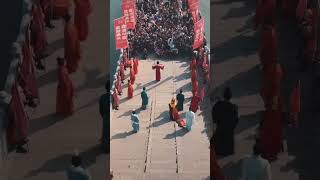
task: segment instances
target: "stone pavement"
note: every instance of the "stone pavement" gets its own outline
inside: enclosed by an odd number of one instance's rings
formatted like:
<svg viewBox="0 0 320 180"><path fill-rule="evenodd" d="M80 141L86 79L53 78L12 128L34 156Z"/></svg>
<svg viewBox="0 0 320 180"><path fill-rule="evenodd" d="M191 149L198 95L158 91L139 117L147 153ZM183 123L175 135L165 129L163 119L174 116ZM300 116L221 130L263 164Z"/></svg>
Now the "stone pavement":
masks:
<svg viewBox="0 0 320 180"><path fill-rule="evenodd" d="M14 153L9 154L5 167L6 172L0 174L1 180L47 180L66 179L65 170L70 162L70 158L76 148L83 157L85 167L89 170L94 180L100 180L105 179L107 172L107 156L103 154L99 148L99 139L101 136L101 129L102 121L98 109L99 96L105 92L104 87L108 71L107 60L107 26L108 18L105 13L107 5L107 1L92 1L93 11L89 19L90 27L89 39L81 44L83 56L79 70L72 77L76 89L75 108L75 112L73 116L63 119L55 115L55 111L57 79L57 69L56 56L63 56L63 21L54 21L55 29L48 31L49 48L48 51L52 54L44 60L47 68L45 72L39 72L38 79L38 84L40 92L40 104L38 108L34 110L28 109L30 116L31 114L29 144L30 151L27 155L22 155Z"/></svg>
<svg viewBox="0 0 320 180"><path fill-rule="evenodd" d="M246 155L251 154L256 128L261 119L260 113L263 109L263 105L258 93L260 88L261 71L258 65L259 63L257 53L259 45L259 35L252 30L252 18L255 11L256 1L251 0L247 1L241 0L234 1L226 0L211 0L211 3L212 43L214 57L212 58L213 66L213 86L212 97L222 94L223 87L228 85L232 88L234 95L233 101L239 106L240 120L235 134L236 151L235 155L220 159L219 162L229 180L238 180L241 175L241 159ZM302 89L302 95L301 100L302 104L301 125L298 129L285 128L285 152L280 154L277 161L271 163L273 179L280 180L311 180L320 179L318 171L319 167L319 144L317 138L320 134L318 129L319 125L319 114L312 112L310 107L312 98L311 93L311 86L312 76L310 72L303 73L299 73L299 66L297 58L301 38L299 38L296 23L283 18L279 13L277 22L278 48L279 61L283 68L284 73L283 86L283 94L287 100L293 86L297 79L301 79Z"/></svg>
<svg viewBox="0 0 320 180"><path fill-rule="evenodd" d="M208 133L212 130L208 119L203 117L207 112L208 108L202 108L196 114L196 120L190 132L177 126L175 122L170 121L168 105L171 100L182 87L186 98L183 114L182 112L179 117L184 118L185 111L189 108L191 93L191 81L188 61L184 59L159 60L165 67L161 74L162 78L160 82L155 82L155 73L151 66L157 62L153 59L148 59L139 61L139 72L136 77L136 81L134 89L134 97L128 101L127 97L127 84L126 82L121 96L119 110L113 110L111 117L111 169L114 171L115 179L128 180L140 180L145 179L160 180L171 179L169 180L183 179L198 180L205 179L209 179L210 173L209 171L210 161ZM132 131L130 116L133 109L137 110L140 120L140 131L135 134ZM140 110L141 104L141 100L140 93L145 86L149 95L150 103L147 110ZM207 106L208 102L207 100L202 103L202 107Z"/></svg>

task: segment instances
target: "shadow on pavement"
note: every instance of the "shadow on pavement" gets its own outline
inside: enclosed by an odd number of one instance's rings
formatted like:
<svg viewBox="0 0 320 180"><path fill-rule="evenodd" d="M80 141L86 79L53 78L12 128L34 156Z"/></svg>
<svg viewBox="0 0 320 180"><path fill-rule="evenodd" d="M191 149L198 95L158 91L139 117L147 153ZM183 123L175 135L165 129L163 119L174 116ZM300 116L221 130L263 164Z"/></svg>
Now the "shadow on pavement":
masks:
<svg viewBox="0 0 320 180"><path fill-rule="evenodd" d="M49 44L46 48L44 53L45 53L46 56L50 56L51 55L58 50L62 48L64 48L64 38L60 38L62 39L58 39Z"/></svg>
<svg viewBox="0 0 320 180"><path fill-rule="evenodd" d="M43 86L57 82L58 82L58 74L57 69L52 69L54 70L51 70L42 75L38 76L37 80L38 86L39 88Z"/></svg>
<svg viewBox="0 0 320 180"><path fill-rule="evenodd" d="M243 96L248 96L253 95L259 93L260 89L260 82L261 70L260 70L258 65L257 65L253 67L248 71L239 73L230 79L226 81L221 85L220 86L215 88L211 93L211 97L219 96L223 91L226 87L230 87L232 91L233 97L234 98L239 98Z"/></svg>
<svg viewBox="0 0 320 180"><path fill-rule="evenodd" d="M127 137L132 135L136 133L133 131L129 131L131 132L125 132L116 134L110 139L113 140L118 139L122 139L127 138Z"/></svg>
<svg viewBox="0 0 320 180"><path fill-rule="evenodd" d="M24 178L30 178L36 176L41 173L55 173L59 172L64 171L67 169L70 164L72 154L64 154L49 160L38 169L30 171ZM101 145L94 145L94 146L90 148L85 151L80 153L81 158L82 156L83 161L83 165L86 169L87 168L96 163L96 158L104 153L100 146Z"/></svg>
<svg viewBox="0 0 320 180"><path fill-rule="evenodd" d="M60 116L55 113L53 113L33 119L30 122L30 129L29 131L30 135L31 135L41 130L43 130L50 127L51 126L63 120L65 118L61 116Z"/></svg>
<svg viewBox="0 0 320 180"><path fill-rule="evenodd" d="M157 121L154 121L151 126L152 127L158 127L167 123L171 122L169 115L169 111L166 111L162 112L157 118L156 117Z"/></svg>
<svg viewBox="0 0 320 180"><path fill-rule="evenodd" d="M177 137L182 137L189 132L185 129L183 128L180 129L172 133L166 135L163 139L173 139ZM180 128L179 126L178 128Z"/></svg>
<svg viewBox="0 0 320 180"><path fill-rule="evenodd" d="M214 58L213 64L217 64L236 57L247 57L251 55L256 54L257 52L258 43L256 35L247 35L241 34L237 36L236 36L225 42L221 44L218 44L214 49L213 60Z"/></svg>
<svg viewBox="0 0 320 180"><path fill-rule="evenodd" d="M76 91L79 92L85 89L95 89L103 87L106 82L107 76L107 74L101 74L101 71L97 68L93 69L89 69L85 68L83 71L85 75L85 79L82 85L81 86L76 88Z"/></svg>
<svg viewBox="0 0 320 180"><path fill-rule="evenodd" d="M259 111L257 112L256 112L252 114L240 116L240 121L237 126L235 130L235 134L239 134L244 131L255 126L259 124L261 119L261 113L263 112Z"/></svg>

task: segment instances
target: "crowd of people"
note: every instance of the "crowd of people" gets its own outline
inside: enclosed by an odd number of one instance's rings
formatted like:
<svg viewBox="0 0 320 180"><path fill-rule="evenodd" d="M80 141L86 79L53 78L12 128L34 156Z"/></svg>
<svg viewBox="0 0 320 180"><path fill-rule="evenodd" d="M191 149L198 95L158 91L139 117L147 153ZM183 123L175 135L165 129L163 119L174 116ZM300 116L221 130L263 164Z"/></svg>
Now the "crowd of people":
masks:
<svg viewBox="0 0 320 180"><path fill-rule="evenodd" d="M289 127L296 128L299 126L300 103L300 96L301 90L299 77L296 81L292 88L287 102L282 90L284 73L281 65L278 61L278 43L276 20L277 16L276 14L277 6L281 6L282 14L286 20L296 22L300 28L299 34L303 42L300 47L300 52L296 60L300 62L299 66L301 71L306 71L312 65L318 61L316 52L317 46L316 42L317 20L317 9L316 4L312 1L301 0L299 1L282 1L280 5L274 0L258 1L254 24L256 30L260 31L261 35L260 47L258 53L261 64L262 76L262 85L260 95L264 103L265 110L262 112L261 119L257 134L252 156L245 158L242 164L242 173L244 179L271 179L270 162L275 161L280 153L284 151L283 139L284 129L287 123ZM219 101L213 106L212 116L217 125L216 132L211 141L213 144L213 150L217 153L213 153L212 164L215 164L213 172L214 179L223 180L226 178L218 164L216 155L221 156L228 156L234 154L234 130L238 123L237 106L230 102L230 89L226 89L224 96L224 100Z"/></svg>
<svg viewBox="0 0 320 180"><path fill-rule="evenodd" d="M170 54L189 54L192 52L193 36L193 22L191 14L187 10L178 0L174 0L165 2L166 1L138 1L137 6L137 17L136 28L129 32L130 51L134 56L139 54L145 57L150 54L156 53L157 55L162 56Z"/></svg>

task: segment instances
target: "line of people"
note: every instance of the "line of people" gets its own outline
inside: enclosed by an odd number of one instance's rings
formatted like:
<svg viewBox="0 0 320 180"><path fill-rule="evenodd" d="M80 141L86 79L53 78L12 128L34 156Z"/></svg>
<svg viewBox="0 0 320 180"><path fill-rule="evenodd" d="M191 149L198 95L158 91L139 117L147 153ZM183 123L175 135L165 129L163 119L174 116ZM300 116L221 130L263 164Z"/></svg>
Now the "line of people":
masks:
<svg viewBox="0 0 320 180"><path fill-rule="evenodd" d="M69 13L72 4L70 0L65 4L57 0L55 1L35 1L32 6L31 17L32 18L25 35L24 42L22 46L22 58L18 74L18 78L12 90L12 97L9 109L9 122L7 128L7 137L10 150L15 150L19 153L26 153L28 150L24 147L28 141L29 117L25 109L25 105L35 109L39 103L39 94L36 80L37 74L35 69L44 70L45 68L41 60L46 57L46 48L48 47L47 36L47 32L45 28L48 24L46 20L51 19L52 13L57 17L62 18L65 22L64 37L65 45L64 58L57 57L58 67L58 80L56 110L57 114L64 115L71 115L73 112L73 104L74 88L71 80L68 74L76 71L81 57L80 48L80 41L84 41L87 37L88 33L88 23L87 18L91 11L91 6L89 0L74 0L75 8L75 23L71 22L71 17ZM62 8L61 4L66 5ZM63 12L59 10L64 9ZM21 88L22 93L19 92ZM45 11L49 9L51 11Z"/></svg>

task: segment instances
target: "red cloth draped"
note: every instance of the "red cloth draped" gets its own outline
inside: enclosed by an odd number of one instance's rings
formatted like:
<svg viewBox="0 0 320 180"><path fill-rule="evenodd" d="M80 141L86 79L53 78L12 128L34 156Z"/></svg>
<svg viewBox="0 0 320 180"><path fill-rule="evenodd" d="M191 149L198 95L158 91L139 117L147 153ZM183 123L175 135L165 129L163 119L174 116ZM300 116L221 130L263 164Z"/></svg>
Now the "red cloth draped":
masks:
<svg viewBox="0 0 320 180"><path fill-rule="evenodd" d="M274 17L276 5L275 0L261 0L259 4L257 5L255 19L255 27L259 27L259 26L267 23L270 24L274 24L275 22Z"/></svg>
<svg viewBox="0 0 320 180"><path fill-rule="evenodd" d="M276 96L280 98L281 96L281 81L283 74L282 70L280 66L276 64L275 64L265 67L265 71L263 76L262 83L261 96L263 99L266 108L270 108L274 97Z"/></svg>
<svg viewBox="0 0 320 180"><path fill-rule="evenodd" d="M160 81L161 79L161 74L160 69L163 70L164 69L164 65L160 64L156 64L158 65L154 65L153 64L152 69L156 69L156 81Z"/></svg>
<svg viewBox="0 0 320 180"><path fill-rule="evenodd" d="M78 36L80 41L83 41L87 39L88 33L88 17L89 15L92 11L90 0L75 0L75 14L74 18L75 24L78 30Z"/></svg>
<svg viewBox="0 0 320 180"><path fill-rule="evenodd" d="M117 90L121 96L122 92L121 79L120 73L118 73L117 77L116 86Z"/></svg>
<svg viewBox="0 0 320 180"><path fill-rule="evenodd" d="M71 80L67 71L67 68L64 66L60 66L58 69L58 84L57 88L56 105L56 110L57 114L60 114L66 116L73 114L74 110L74 88L72 80Z"/></svg>
<svg viewBox="0 0 320 180"><path fill-rule="evenodd" d="M45 25L44 18L45 18L40 6L38 5L34 5L32 11L32 20L30 28L31 30L31 43L33 47L34 53L37 57L40 57L42 52L45 48L47 43L47 37L45 29Z"/></svg>
<svg viewBox="0 0 320 180"><path fill-rule="evenodd" d="M193 82L197 81L197 71L196 70L192 70L191 79L192 83Z"/></svg>
<svg viewBox="0 0 320 180"><path fill-rule="evenodd" d="M196 113L199 107L199 103L201 100L199 96L193 96L192 98L190 108L191 106L191 112L192 110L195 114Z"/></svg>
<svg viewBox="0 0 320 180"><path fill-rule="evenodd" d="M113 108L114 107L118 107L119 105L119 99L118 94L116 89L114 89L114 91L112 95L113 96L112 101Z"/></svg>
<svg viewBox="0 0 320 180"><path fill-rule="evenodd" d="M65 42L64 50L66 62L67 62L67 68L69 73L72 73L77 71L79 63L81 57L80 52L80 42L78 38L77 30L73 24L73 23L70 22L65 24L64 34Z"/></svg>
<svg viewBox="0 0 320 180"><path fill-rule="evenodd" d="M137 73L138 75L138 69L139 63L137 58L134 58L133 63L133 67L135 76Z"/></svg>
<svg viewBox="0 0 320 180"><path fill-rule="evenodd" d="M37 88L36 78L36 74L33 63L32 57L32 53L30 45L27 36L27 40L25 43L22 48L23 55L23 59L20 72L20 84L24 91L27 97L33 98L37 98L39 97L38 86Z"/></svg>
<svg viewBox="0 0 320 180"><path fill-rule="evenodd" d="M261 38L261 44L259 52L260 60L262 64L263 65L265 66L270 64L272 63L276 63L277 61L277 40L276 33L274 27L270 26L263 28Z"/></svg>
<svg viewBox="0 0 320 180"><path fill-rule="evenodd" d="M119 72L120 72L121 81L124 81L125 77L125 73L124 66L123 62L120 63L120 68Z"/></svg>
<svg viewBox="0 0 320 180"><path fill-rule="evenodd" d="M193 83L192 81L192 92L193 96L197 95L198 93L198 81L194 81Z"/></svg>
<svg viewBox="0 0 320 180"><path fill-rule="evenodd" d="M128 85L128 90L127 95L130 100L133 96L133 86L130 82Z"/></svg>
<svg viewBox="0 0 320 180"><path fill-rule="evenodd" d="M197 59L192 59L190 66L191 71L194 70L196 70L197 65L196 60Z"/></svg>
<svg viewBox="0 0 320 180"><path fill-rule="evenodd" d="M283 131L283 115L281 110L277 110L266 110L263 114L262 119L262 123L260 135L260 144L262 152L263 157L269 160L270 160L278 154L282 149Z"/></svg>
<svg viewBox="0 0 320 180"><path fill-rule="evenodd" d="M17 144L18 143L27 138L28 134L29 124L29 118L26 112L25 112L23 104L19 93L18 86L16 83L12 88L12 98L9 107L9 123L7 129L7 136L8 144L13 145Z"/></svg>
<svg viewBox="0 0 320 180"><path fill-rule="evenodd" d="M133 68L130 68L130 80L131 84L134 84L135 82L135 76Z"/></svg>
<svg viewBox="0 0 320 180"><path fill-rule="evenodd" d="M177 121L178 119L179 121L179 114L177 109L175 108L177 107L171 109L173 110L171 111L172 113L173 120Z"/></svg>

